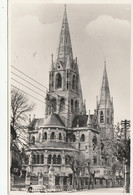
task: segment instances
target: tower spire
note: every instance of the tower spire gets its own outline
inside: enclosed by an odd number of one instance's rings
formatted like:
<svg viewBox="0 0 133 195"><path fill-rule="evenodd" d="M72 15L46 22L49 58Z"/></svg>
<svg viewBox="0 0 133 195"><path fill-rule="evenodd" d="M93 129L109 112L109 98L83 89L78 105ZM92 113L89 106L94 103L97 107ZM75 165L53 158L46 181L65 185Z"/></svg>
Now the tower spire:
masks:
<svg viewBox="0 0 133 195"><path fill-rule="evenodd" d="M57 58L57 62L62 62L65 69L66 65L67 57L69 55L71 60L73 60L73 54L72 50L71 39L70 34L68 21L67 17L66 4L64 6L64 14L62 24L60 35L59 42L58 54Z"/></svg>
<svg viewBox="0 0 133 195"><path fill-rule="evenodd" d="M104 68L103 77L101 91L100 103L103 103L104 105L107 104L108 100L110 100L110 93L108 79L106 67L106 60L104 60Z"/></svg>

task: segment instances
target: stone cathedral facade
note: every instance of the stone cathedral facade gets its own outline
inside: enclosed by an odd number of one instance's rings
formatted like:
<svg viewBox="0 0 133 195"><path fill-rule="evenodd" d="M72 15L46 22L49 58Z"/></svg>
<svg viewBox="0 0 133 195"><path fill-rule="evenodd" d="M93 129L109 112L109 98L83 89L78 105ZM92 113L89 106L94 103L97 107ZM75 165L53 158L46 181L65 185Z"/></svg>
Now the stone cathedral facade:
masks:
<svg viewBox="0 0 133 195"><path fill-rule="evenodd" d="M30 123L28 132L29 136L29 143L23 168L26 170L26 185L32 184L33 185L45 185L52 190L66 190L68 183L72 186L72 177L73 173L66 161L66 155L73 155L73 153L78 151L83 155L85 159L89 159L91 173L95 173L95 185L99 186L104 184L105 180L110 179L111 173L111 159L105 159L102 153L101 144L104 147L107 138L113 138L113 126L114 116L113 101L110 96L109 86L106 67L106 62L104 62L104 69L102 82L101 93L99 100L97 98L97 106L93 113L95 114L86 113L86 106L83 98L80 77L78 66L77 58L74 58L66 10L65 8L60 35L58 51L56 61L53 60L53 54L51 57L51 67L49 73L49 89L47 92L45 99L46 106L45 113L45 118L34 118ZM82 180L79 181L79 185L83 185L86 189L90 178L90 173L87 168L82 176Z"/></svg>

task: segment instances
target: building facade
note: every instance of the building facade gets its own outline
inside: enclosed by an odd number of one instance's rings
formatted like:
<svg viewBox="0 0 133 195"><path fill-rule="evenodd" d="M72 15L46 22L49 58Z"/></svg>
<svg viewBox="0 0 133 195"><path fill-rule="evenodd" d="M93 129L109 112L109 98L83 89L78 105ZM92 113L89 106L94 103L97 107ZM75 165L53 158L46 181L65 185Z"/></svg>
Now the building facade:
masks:
<svg viewBox="0 0 133 195"><path fill-rule="evenodd" d="M35 118L30 122L28 131L29 139L28 148L26 151L25 161L22 168L26 170L25 184L28 185L32 182L32 185L46 185L48 189L52 191L59 190L63 190L67 189L68 185L73 185L73 172L66 158L67 155L73 156L73 154L77 152L83 155L83 157L89 164L89 170L87 167L79 182L75 181L75 185L85 186L83 187L87 189L90 184L94 183L94 174L95 176L95 183L98 187L102 186L110 172L110 163L111 159L105 160L102 153L101 144L105 146L107 137L113 138L113 124L114 116L113 101L110 97L109 87L106 66L106 62L104 69L100 100L97 100L97 106L92 116L89 111L86 115L86 106L83 98L77 59L73 57L72 46L66 9L65 7L59 42L58 52L56 61L53 60L53 54L51 57L51 66L49 74L49 89L47 92L45 100L46 105L45 114L45 118Z"/></svg>

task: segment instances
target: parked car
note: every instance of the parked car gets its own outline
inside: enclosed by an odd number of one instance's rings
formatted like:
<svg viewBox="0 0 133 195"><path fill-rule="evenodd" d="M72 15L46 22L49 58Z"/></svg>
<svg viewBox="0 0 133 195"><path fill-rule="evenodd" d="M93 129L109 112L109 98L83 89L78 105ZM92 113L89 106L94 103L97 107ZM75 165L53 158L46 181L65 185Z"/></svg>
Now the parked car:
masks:
<svg viewBox="0 0 133 195"><path fill-rule="evenodd" d="M47 189L45 185L30 185L28 188L28 192L32 193L33 192L45 192L43 193L47 192Z"/></svg>

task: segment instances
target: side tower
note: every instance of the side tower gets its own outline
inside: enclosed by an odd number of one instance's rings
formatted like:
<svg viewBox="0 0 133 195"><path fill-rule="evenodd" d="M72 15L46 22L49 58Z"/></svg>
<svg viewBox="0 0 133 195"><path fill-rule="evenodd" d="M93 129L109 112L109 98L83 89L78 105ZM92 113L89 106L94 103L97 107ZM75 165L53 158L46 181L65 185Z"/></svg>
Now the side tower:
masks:
<svg viewBox="0 0 133 195"><path fill-rule="evenodd" d="M99 125L101 129L101 138L104 139L108 138L112 139L114 134L113 128L114 120L114 113L113 102L113 98L110 97L110 91L109 86L107 73L106 66L106 61L104 61L104 67L103 78L102 82L101 93L99 103L97 99L97 113Z"/></svg>
<svg viewBox="0 0 133 195"><path fill-rule="evenodd" d="M65 7L63 20L61 30L58 50L57 59L54 63L53 56L52 54L51 67L51 69L49 73L49 91L47 92L46 99L46 103L45 118L46 118L52 113L50 112L54 112L60 116L66 127L71 127L72 125L72 121L75 115L79 114L84 114L85 112L83 105L82 91L81 88L79 73L78 67L77 58L73 59L73 54L70 34L68 22L66 10L66 7Z"/></svg>

